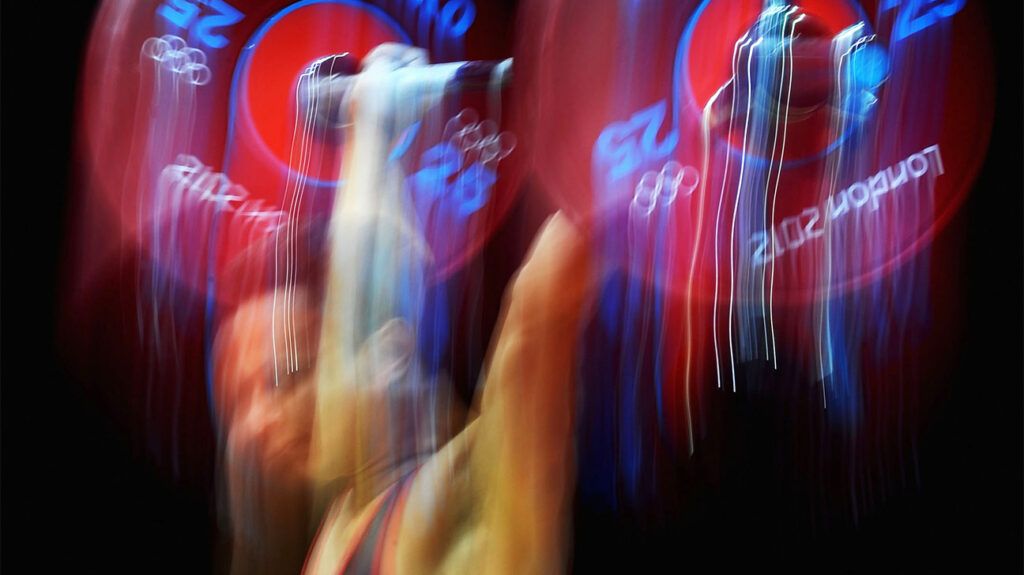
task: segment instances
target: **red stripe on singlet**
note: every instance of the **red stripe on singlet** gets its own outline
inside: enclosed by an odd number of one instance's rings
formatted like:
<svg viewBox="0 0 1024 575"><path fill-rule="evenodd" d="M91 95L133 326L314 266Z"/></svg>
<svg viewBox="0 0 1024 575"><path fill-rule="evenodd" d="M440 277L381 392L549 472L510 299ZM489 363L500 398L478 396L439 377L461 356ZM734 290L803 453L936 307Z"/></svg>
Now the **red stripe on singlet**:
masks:
<svg viewBox="0 0 1024 575"><path fill-rule="evenodd" d="M339 575L376 575L384 573L394 573L394 554L397 547L398 528L394 525L396 518L400 518L413 479L420 467L418 467L404 478L388 488L387 494L380 498L375 510L370 515L370 519L362 524L357 535L355 544L350 546L342 560L338 571ZM370 554L369 573L354 571L360 567L352 565L353 560L365 553ZM376 523L381 519L372 541L366 539Z"/></svg>
<svg viewBox="0 0 1024 575"><path fill-rule="evenodd" d="M404 483L399 494L396 502L385 526L385 530L378 546L374 564L374 574L379 575L393 575L395 571L398 538L405 505L413 484L413 478L416 474L417 468Z"/></svg>

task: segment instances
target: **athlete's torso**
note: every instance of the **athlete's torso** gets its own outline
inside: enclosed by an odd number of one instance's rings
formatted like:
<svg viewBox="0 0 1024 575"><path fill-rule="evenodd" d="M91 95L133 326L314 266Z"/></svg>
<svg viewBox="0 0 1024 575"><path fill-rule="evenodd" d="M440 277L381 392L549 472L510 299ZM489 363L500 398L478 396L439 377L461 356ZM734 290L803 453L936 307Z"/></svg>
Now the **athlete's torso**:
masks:
<svg viewBox="0 0 1024 575"><path fill-rule="evenodd" d="M358 506L351 489L339 497L326 512L303 569L304 575L388 575L408 572L401 565L412 566L424 572L458 571L476 551L477 530L472 529L473 503L467 458L474 426L470 425L440 450L384 490L366 505Z"/></svg>

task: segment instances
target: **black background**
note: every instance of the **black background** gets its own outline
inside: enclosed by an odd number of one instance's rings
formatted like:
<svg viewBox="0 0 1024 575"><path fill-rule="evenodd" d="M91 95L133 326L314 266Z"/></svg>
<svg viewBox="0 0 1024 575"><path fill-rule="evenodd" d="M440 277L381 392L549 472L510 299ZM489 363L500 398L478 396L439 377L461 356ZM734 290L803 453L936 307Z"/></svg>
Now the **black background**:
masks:
<svg viewBox="0 0 1024 575"><path fill-rule="evenodd" d="M211 493L181 486L140 458L127 435L60 362L55 342L59 268L67 222L72 169L71 143L79 66L95 3L76 0L57 4L5 3L0 20L2 24L2 208L2 430L0 558L5 572L80 572L203 573L214 568L215 524ZM949 377L948 398L923 436L920 451L921 486L897 494L854 527L835 527L813 533L797 527L771 499L747 497L730 505L723 496L704 535L670 527L646 532L595 514L577 514L576 570L646 570L665 561L698 572L780 567L792 572L1022 572L1022 525L1022 294L1022 238L1021 5L1016 2L992 2L990 20L997 61L996 119L988 159L970 198L950 228L964 233L966 250L958 264L966 282L966 323L956 370Z"/></svg>

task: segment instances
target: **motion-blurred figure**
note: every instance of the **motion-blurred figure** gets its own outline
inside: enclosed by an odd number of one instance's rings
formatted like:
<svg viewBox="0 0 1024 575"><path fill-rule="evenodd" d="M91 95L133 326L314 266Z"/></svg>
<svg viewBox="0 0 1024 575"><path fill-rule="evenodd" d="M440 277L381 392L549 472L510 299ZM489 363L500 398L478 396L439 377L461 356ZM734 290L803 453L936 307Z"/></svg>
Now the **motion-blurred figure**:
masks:
<svg viewBox="0 0 1024 575"><path fill-rule="evenodd" d="M228 433L226 471L235 540L232 564L234 572L381 573L400 572L548 572L565 570L575 466L573 447L576 340L597 288L588 244L565 218L557 215L548 222L509 290L478 397L468 414L442 376L426 376L416 347L420 337L424 277L431 258L404 200L400 167L386 161L388 148L404 128L394 105L417 107L429 99L401 94L402 67L422 63L412 52L388 46L368 56L345 104L352 118L344 169L345 189L339 193L332 218L322 305L314 285L287 286L246 301L220 328L215 348L217 394ZM311 526L319 522L319 530L306 557Z"/></svg>

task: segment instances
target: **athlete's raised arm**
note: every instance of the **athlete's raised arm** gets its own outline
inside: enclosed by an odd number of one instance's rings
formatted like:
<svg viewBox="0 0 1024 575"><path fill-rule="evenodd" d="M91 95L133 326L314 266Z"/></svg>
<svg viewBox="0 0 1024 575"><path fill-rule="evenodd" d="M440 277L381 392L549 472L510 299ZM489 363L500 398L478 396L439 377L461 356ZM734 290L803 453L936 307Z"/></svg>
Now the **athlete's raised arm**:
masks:
<svg viewBox="0 0 1024 575"><path fill-rule="evenodd" d="M576 387L576 355L578 340L597 292L598 278L589 241L561 213L548 220L506 295L502 318L488 365L470 461L473 486L481 498L480 525L485 536L481 549L486 572L527 573L562 572L567 566L572 497L575 483L574 422Z"/></svg>

